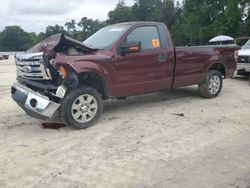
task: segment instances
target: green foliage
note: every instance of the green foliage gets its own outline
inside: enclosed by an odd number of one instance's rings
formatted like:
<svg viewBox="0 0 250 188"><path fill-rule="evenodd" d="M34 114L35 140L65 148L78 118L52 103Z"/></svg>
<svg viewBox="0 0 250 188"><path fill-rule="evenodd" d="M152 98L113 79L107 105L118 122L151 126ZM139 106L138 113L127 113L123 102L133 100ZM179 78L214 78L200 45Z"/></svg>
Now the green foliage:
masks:
<svg viewBox="0 0 250 188"><path fill-rule="evenodd" d="M175 32L174 38L178 44L185 45L204 45L213 37L221 34L230 36L235 37L241 36L245 32L242 25L245 25L244 17L249 17L249 14L245 15L245 8L248 6L245 0L185 0L184 2L183 9L181 14L180 21L176 23L174 30Z"/></svg>
<svg viewBox="0 0 250 188"><path fill-rule="evenodd" d="M170 1L152 0L136 0L134 5L132 7L132 11L137 20L144 21L162 21L165 13L165 3Z"/></svg>
<svg viewBox="0 0 250 188"><path fill-rule="evenodd" d="M108 19L105 21L95 20L84 17L78 22L74 20L67 21L64 26L57 25L53 26L48 26L45 31L38 34L34 33L28 33L18 26L7 26L0 34L0 51L8 51L25 50L42 40L53 34L60 33L70 36L78 40L83 41L98 30L108 24L132 21L157 21L166 23L171 32L176 45L202 45L207 44L212 37L223 34L228 35L233 37L248 36L250 35L250 4L249 0L183 0L182 6L178 0L134 0L134 4L131 6L127 6L124 0L119 0L115 8L108 13Z"/></svg>
<svg viewBox="0 0 250 188"><path fill-rule="evenodd" d="M249 35L250 23L249 8L246 15L246 9L250 7L246 0L184 0L182 7L178 1L170 0L136 0L132 8L125 5L124 1L120 1L115 9L109 13L108 23L114 23L122 21L129 21L133 20L140 21L158 21L166 23L170 29L174 39L175 44L180 45L203 45L208 43L209 39L217 35L223 34L235 37L245 35Z"/></svg>
<svg viewBox="0 0 250 188"><path fill-rule="evenodd" d="M71 22L67 22L66 21L65 26L67 29L67 31L72 33L76 31L76 26L77 22L74 20L69 21Z"/></svg>
<svg viewBox="0 0 250 188"><path fill-rule="evenodd" d="M32 40L28 33L24 32L24 31L21 27L17 26L7 26L3 31L0 35L0 51L23 51L27 49L32 43Z"/></svg>
<svg viewBox="0 0 250 188"><path fill-rule="evenodd" d="M87 38L100 29L105 25L105 23L98 20L88 19L87 17L83 17L78 24L78 25L81 29L82 33L82 38L83 40Z"/></svg>
<svg viewBox="0 0 250 188"><path fill-rule="evenodd" d="M55 34L60 33L67 34L67 33L64 29L64 27L59 25L54 25L56 26L49 26L47 27L45 32L45 36L48 37Z"/></svg>
<svg viewBox="0 0 250 188"><path fill-rule="evenodd" d="M108 24L112 24L124 22L133 21L135 20L135 18L132 11L131 7L126 6L126 4L124 0L120 0L116 6L116 8L108 13L108 15L109 19L107 20Z"/></svg>

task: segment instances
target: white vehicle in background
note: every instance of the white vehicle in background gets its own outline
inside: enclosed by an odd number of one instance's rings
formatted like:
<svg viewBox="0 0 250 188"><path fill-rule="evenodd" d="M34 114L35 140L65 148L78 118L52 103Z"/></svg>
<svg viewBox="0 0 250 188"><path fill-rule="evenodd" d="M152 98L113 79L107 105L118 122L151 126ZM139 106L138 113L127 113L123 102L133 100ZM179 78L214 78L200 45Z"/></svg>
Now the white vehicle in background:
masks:
<svg viewBox="0 0 250 188"><path fill-rule="evenodd" d="M250 38L246 43L242 48L242 49L239 50L235 52L235 57L237 64L237 74L240 75L248 75L250 72Z"/></svg>
<svg viewBox="0 0 250 188"><path fill-rule="evenodd" d="M0 60L9 59L9 54L4 52L5 53L0 52Z"/></svg>
<svg viewBox="0 0 250 188"><path fill-rule="evenodd" d="M8 60L9 59L9 55L10 54L6 53L1 54L3 55L3 59Z"/></svg>

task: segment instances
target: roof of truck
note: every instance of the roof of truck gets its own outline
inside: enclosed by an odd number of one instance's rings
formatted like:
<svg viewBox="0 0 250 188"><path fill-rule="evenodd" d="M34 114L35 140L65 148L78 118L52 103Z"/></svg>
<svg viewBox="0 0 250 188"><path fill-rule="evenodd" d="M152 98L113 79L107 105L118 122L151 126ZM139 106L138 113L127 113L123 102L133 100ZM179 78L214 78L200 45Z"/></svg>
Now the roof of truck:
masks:
<svg viewBox="0 0 250 188"><path fill-rule="evenodd" d="M150 24L154 25L159 24L165 24L161 22L155 22L141 21L136 21L134 22L125 22L113 24L114 25L128 25L132 26L137 25L145 25L143 24L148 25L146 24L152 25Z"/></svg>

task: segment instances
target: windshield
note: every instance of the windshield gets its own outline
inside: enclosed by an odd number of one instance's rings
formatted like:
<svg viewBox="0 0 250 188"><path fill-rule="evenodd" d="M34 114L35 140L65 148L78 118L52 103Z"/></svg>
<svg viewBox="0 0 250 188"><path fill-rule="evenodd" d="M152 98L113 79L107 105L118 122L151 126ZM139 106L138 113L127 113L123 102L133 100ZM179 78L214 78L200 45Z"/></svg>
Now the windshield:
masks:
<svg viewBox="0 0 250 188"><path fill-rule="evenodd" d="M108 47L118 40L128 29L128 26L126 25L110 25L112 26L108 26L101 29L84 41L83 43L92 48L103 49L107 48Z"/></svg>
<svg viewBox="0 0 250 188"><path fill-rule="evenodd" d="M250 38L242 48L243 49L250 49Z"/></svg>

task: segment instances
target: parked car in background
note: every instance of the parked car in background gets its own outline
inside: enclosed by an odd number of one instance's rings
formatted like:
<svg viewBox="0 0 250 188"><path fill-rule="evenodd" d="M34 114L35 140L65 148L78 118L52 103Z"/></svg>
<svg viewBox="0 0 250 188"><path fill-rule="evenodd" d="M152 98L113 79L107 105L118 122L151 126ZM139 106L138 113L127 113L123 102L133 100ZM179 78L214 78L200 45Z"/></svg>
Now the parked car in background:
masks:
<svg viewBox="0 0 250 188"><path fill-rule="evenodd" d="M3 53L3 59L9 59L9 54L5 53L4 55Z"/></svg>
<svg viewBox="0 0 250 188"><path fill-rule="evenodd" d="M7 53L0 53L0 60L9 59L9 54Z"/></svg>
<svg viewBox="0 0 250 188"><path fill-rule="evenodd" d="M234 40L235 45L238 45L239 47L243 47L250 38L250 37L239 37Z"/></svg>
<svg viewBox="0 0 250 188"><path fill-rule="evenodd" d="M240 75L249 75L250 71L250 38L246 43L242 48L242 49L239 50L235 52L235 59L237 63L237 74Z"/></svg>

